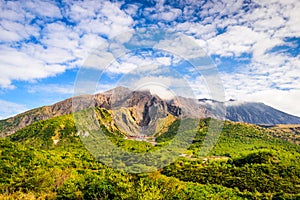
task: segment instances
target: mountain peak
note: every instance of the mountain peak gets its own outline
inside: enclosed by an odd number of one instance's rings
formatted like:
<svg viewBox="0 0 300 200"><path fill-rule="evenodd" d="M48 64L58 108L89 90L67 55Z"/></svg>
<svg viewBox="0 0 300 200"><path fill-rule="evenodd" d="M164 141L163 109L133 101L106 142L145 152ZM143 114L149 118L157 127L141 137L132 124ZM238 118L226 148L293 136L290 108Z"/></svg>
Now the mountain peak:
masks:
<svg viewBox="0 0 300 200"><path fill-rule="evenodd" d="M128 93L132 92L129 88L121 86L118 86L114 88L106 91L105 90L104 94L108 94L119 93Z"/></svg>

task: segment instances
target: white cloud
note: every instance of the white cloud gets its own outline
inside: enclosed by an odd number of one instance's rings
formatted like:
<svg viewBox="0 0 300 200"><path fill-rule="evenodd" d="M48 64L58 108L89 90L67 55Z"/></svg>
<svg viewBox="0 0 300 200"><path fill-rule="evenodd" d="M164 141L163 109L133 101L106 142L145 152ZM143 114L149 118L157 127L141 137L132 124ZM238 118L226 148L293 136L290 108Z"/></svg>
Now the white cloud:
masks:
<svg viewBox="0 0 300 200"><path fill-rule="evenodd" d="M128 4L125 10L124 10L128 15L135 16L137 12L140 5L139 6L137 5L132 4Z"/></svg>
<svg viewBox="0 0 300 200"><path fill-rule="evenodd" d="M170 87L166 87L166 85L159 83L155 82L149 83L148 81L148 83L140 85L136 88L134 89L144 91L150 91L151 94L154 94L159 96L160 98L168 100L173 99L177 96L173 91L168 88Z"/></svg>
<svg viewBox="0 0 300 200"><path fill-rule="evenodd" d="M138 68L138 65L137 65L133 63L127 62L117 63L119 62L114 62L112 65L107 68L107 71L114 73L121 74L125 74L133 72L134 70Z"/></svg>
<svg viewBox="0 0 300 200"><path fill-rule="evenodd" d="M98 69L103 69L103 70L107 68L115 59L114 55L112 53L104 51L95 51L91 53L90 54L87 58L83 64L84 67L86 67Z"/></svg>
<svg viewBox="0 0 300 200"><path fill-rule="evenodd" d="M7 119L5 118L11 117L17 113L19 113L23 112L27 110L25 106L23 105L18 104L11 102L3 100L0 99L0 119Z"/></svg>
<svg viewBox="0 0 300 200"><path fill-rule="evenodd" d="M247 6L247 11L242 9L242 1L224 1L216 3L207 3L200 7L204 10L198 12L204 20L196 22L187 22L176 24L176 30L192 35L199 39L202 47L206 47L209 54L221 56L220 63L224 57L234 59L247 53L250 57L249 64L245 67L238 67L231 72L221 74L226 90L227 98L233 98L260 101L264 101L270 105L281 109L287 112L299 115L299 111L292 107L295 107L298 97L300 70L300 56L294 57L285 52L275 51L270 52L273 48L282 45L287 45L291 49L296 48L285 41L285 37L299 37L300 32L299 25L299 17L300 2L296 0L284 1L279 0L267 1L255 1L256 6L251 5ZM224 29L224 32L218 35L216 34L218 28ZM186 8L184 13L190 12L191 9ZM206 34L209 29L212 35ZM207 38L207 43L201 41ZM279 98L282 94L285 98ZM208 23L211 26L207 27ZM274 95L274 100L271 96Z"/></svg>
<svg viewBox="0 0 300 200"><path fill-rule="evenodd" d="M86 48L91 51L97 49L106 49L108 47L108 43L101 37L100 37L96 34L85 34L79 41L79 45Z"/></svg>
<svg viewBox="0 0 300 200"><path fill-rule="evenodd" d="M25 52L11 48L0 48L0 58L1 62L0 69L1 73L0 74L0 82L2 87L7 88L12 88L11 81L14 80L24 80L28 81L33 80L39 78L44 78L58 74L64 72L66 68L65 66L56 64L50 64L46 65L42 60L36 59L32 57ZM57 55L53 53L54 57Z"/></svg>
<svg viewBox="0 0 300 200"><path fill-rule="evenodd" d="M74 2L70 3L64 2L65 6L61 11L54 2L38 1L28 1L24 2L1 2L0 38L1 42L0 47L0 88L14 88L13 80L26 81L31 81L36 79L45 78L64 72L66 69L81 66L90 53L97 48L104 48L100 45L105 45L103 35L113 37L121 33L130 31L133 21L124 11L120 10L120 4L104 1L92 1ZM76 22L71 26L66 24L65 21L61 21L62 15L71 22ZM128 34L117 39L122 42L127 41Z"/></svg>
<svg viewBox="0 0 300 200"><path fill-rule="evenodd" d="M174 31L178 32L183 32L189 35L193 35L198 38L200 38L204 40L207 40L214 37L217 34L216 29L216 24L205 24L194 22L184 22L175 25Z"/></svg>
<svg viewBox="0 0 300 200"><path fill-rule="evenodd" d="M277 31L276 34L277 36L282 37L300 37L300 29L299 24L300 12L299 14L300 5L299 1L297 1L290 5L294 5L292 6L287 6L284 13L286 18L288 19L282 28Z"/></svg>
<svg viewBox="0 0 300 200"><path fill-rule="evenodd" d="M69 94L69 95L74 93L74 85L69 85L51 84L40 84L38 85L33 85L28 88L28 92L31 93L37 93L54 94L54 95L61 94Z"/></svg>
<svg viewBox="0 0 300 200"><path fill-rule="evenodd" d="M175 20L178 16L182 14L182 11L180 9L176 9L167 7L163 7L166 9L162 11L158 13L157 13L151 17L156 18L161 19L167 21L171 21Z"/></svg>
<svg viewBox="0 0 300 200"><path fill-rule="evenodd" d="M168 57L159 57L155 59L159 62L157 63L160 63L161 65L170 66L172 62L172 58Z"/></svg>
<svg viewBox="0 0 300 200"><path fill-rule="evenodd" d="M192 1L179 1L177 6L172 7L170 2L158 1L155 7L144 7L139 3L133 3L127 6L125 10L120 9L124 2L94 1L77 1L63 2L64 7L58 8L58 3L46 1L1 1L0 11L1 15L0 26L0 88L14 88L13 80L31 81L52 76L65 72L65 70L83 65L96 68L103 68L110 65L115 56L125 52L121 44L129 40L134 26L147 26L146 20L154 20L154 26L164 29L187 34L191 40L187 41L181 38L171 38L162 42L154 47L169 51L188 59L206 55L206 53L219 56L221 64L223 58L234 59L248 53L250 63L245 67L239 67L232 72L222 74L227 95L242 98L252 94L263 95L263 91L270 91L274 94L286 94L285 102L292 102L297 97L296 92L300 87L299 82L300 56L292 56L285 52L268 51L280 45L290 45L289 49L296 48L286 41L286 37L300 37L299 19L300 1L296 0L273 0L265 1L255 0L249 3L242 0L224 0L215 2L207 1ZM151 59L146 58L125 56L109 68L110 72L117 73L142 72L140 71L158 70L157 74L161 73L159 66L178 63L181 59L164 56ZM116 45L106 42L116 36ZM286 88L290 89L290 94L282 90ZM261 98L271 103L273 99ZM274 105L279 105L279 101L273 100ZM134 22L132 18L142 17Z"/></svg>
<svg viewBox="0 0 300 200"><path fill-rule="evenodd" d="M27 1L22 3L22 6L29 10L31 10L29 11L35 15L36 15L44 17L60 18L61 16L60 9L53 3L55 2L39 1Z"/></svg>
<svg viewBox="0 0 300 200"><path fill-rule="evenodd" d="M170 35L170 37L172 37L161 41L157 44L154 47L154 48L166 51L171 53L175 55L175 56L179 56L187 60L192 59L198 58L206 56L206 52L199 46L195 39L182 35L178 34Z"/></svg>
<svg viewBox="0 0 300 200"><path fill-rule="evenodd" d="M101 83L99 84L100 83L96 84L96 88L94 94L102 93L112 89L113 88L114 88L118 86L115 84L105 84ZM94 86L93 84L92 86Z"/></svg>
<svg viewBox="0 0 300 200"><path fill-rule="evenodd" d="M87 67L103 70L105 73L122 74L138 74L143 73L152 74L157 74L161 73L163 68L169 68L173 64L180 63L181 59L175 56L167 54L157 55L147 55L152 53L147 52L141 53L141 55L137 54L137 55L129 52L119 57L112 54L106 51L96 51L90 55L86 61L84 65Z"/></svg>
<svg viewBox="0 0 300 200"><path fill-rule="evenodd" d="M215 54L227 57L228 56L239 56L244 53L253 53L257 57L261 56L268 50L276 46L284 43L283 40L286 37L299 37L300 31L298 24L300 16L299 15L300 2L296 0L286 1L277 0L275 1L257 1L253 2L248 5L239 0L235 1L231 1L223 0L223 1L213 2L208 2L201 6L201 11L197 11L193 8L197 6L193 4L187 6L184 13L191 16L197 15L202 17L202 20L194 22L175 23L175 30L190 34L199 39L203 39L207 40L207 51L211 54ZM219 28L224 29L224 33L217 35L217 29ZM247 7L248 11L244 10L242 6Z"/></svg>
<svg viewBox="0 0 300 200"><path fill-rule="evenodd" d="M298 106L299 102L300 94L300 89L287 91L272 89L267 89L263 91L254 92L253 94L248 94L244 96L244 100L251 101L259 102L263 102L268 105L285 112L298 116L300 116L300 107Z"/></svg>
<svg viewBox="0 0 300 200"><path fill-rule="evenodd" d="M78 42L80 38L78 34L74 32L71 28L66 27L64 23L58 22L54 22L56 23L50 23L46 25L42 32L43 37L41 40L42 44L47 46L48 47L53 47L62 49L66 49L72 51L77 48L78 48Z"/></svg>
<svg viewBox="0 0 300 200"><path fill-rule="evenodd" d="M8 42L12 42L19 41L24 39L28 39L31 36L37 36L38 34L39 28L35 26L30 26L30 25L15 21L6 20L2 20L0 23L1 27L0 28L0 37L1 41Z"/></svg>
<svg viewBox="0 0 300 200"><path fill-rule="evenodd" d="M111 38L112 38L120 34L126 32L130 32L133 21L131 17L127 15L124 11L120 10L120 5L108 2L84 1L77 4L72 5L71 19L72 19L78 22L78 24L75 29L78 32L98 34L103 34Z"/></svg>
<svg viewBox="0 0 300 200"><path fill-rule="evenodd" d="M229 27L226 33L217 36L209 40L208 41L208 48L210 53L213 54L217 54L223 56L239 56L243 53L251 53L252 49L252 45L254 45L261 38L262 38L261 34L257 33L246 27L240 26L235 26L233 27Z"/></svg>
<svg viewBox="0 0 300 200"><path fill-rule="evenodd" d="M300 71L299 67L297 67L289 64L281 67L283 68L267 68L263 65L261 66L255 65L254 71L243 72L236 72L233 74L220 74L223 81L225 89L226 99L235 99L249 101L263 102L278 109L294 115L300 116L300 110L298 104L299 97L300 93L300 84L298 80L300 76Z"/></svg>
<svg viewBox="0 0 300 200"><path fill-rule="evenodd" d="M169 99L175 96L194 97L195 97L193 90L193 89L189 83L183 77L167 76L163 75L157 76L153 76L149 75L149 76L138 77L134 77L137 79L128 80L124 80L124 85L134 90L145 89L147 89L151 91L151 93L156 94L162 98L167 99Z"/></svg>
<svg viewBox="0 0 300 200"><path fill-rule="evenodd" d="M17 41L21 39L23 38L21 36L16 33L8 31L9 30L6 30L2 27L0 27L0 40L3 41Z"/></svg>
<svg viewBox="0 0 300 200"><path fill-rule="evenodd" d="M257 32L247 27L243 26L232 26L227 28L226 32L213 38L208 41L208 49L210 54L215 54L220 55L226 57L234 56L238 57L244 53L253 54L254 57L258 57L266 53L267 50L269 50L278 45L283 44L282 40L278 38L272 38L267 34L263 32Z"/></svg>

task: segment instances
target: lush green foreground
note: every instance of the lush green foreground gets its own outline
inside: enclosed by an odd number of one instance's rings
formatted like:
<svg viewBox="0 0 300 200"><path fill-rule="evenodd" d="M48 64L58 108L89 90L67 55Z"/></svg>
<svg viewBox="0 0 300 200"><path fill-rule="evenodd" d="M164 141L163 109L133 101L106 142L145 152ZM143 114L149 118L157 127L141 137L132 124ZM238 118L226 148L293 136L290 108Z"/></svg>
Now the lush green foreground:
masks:
<svg viewBox="0 0 300 200"><path fill-rule="evenodd" d="M186 157L182 157L174 163L155 172L147 174L130 174L109 168L94 159L84 147L76 133L72 117L68 115L35 123L23 129L6 139L0 139L0 199L139 199L300 199L300 146L274 138L263 129L250 125L226 122L222 133L216 146L206 158L199 157L199 150L207 131L208 120L201 121L197 134L189 150L185 152ZM153 147L146 142L140 142L118 138L111 138L114 142L126 150L138 152L153 151L160 146L166 145L174 137L173 132L179 122L175 122L170 128L168 132L158 137L158 147Z"/></svg>

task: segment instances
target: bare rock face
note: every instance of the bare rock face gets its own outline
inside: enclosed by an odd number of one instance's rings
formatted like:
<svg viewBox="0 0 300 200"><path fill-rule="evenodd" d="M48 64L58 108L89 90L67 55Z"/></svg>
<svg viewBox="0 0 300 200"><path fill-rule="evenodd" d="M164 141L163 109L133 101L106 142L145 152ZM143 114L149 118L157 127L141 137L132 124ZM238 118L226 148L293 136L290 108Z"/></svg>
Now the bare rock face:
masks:
<svg viewBox="0 0 300 200"><path fill-rule="evenodd" d="M199 102L195 99L182 97L177 97L177 98L170 101L169 106L171 110L171 112L175 114L176 116L180 116L183 118L194 118L198 119L208 117L214 117L214 115L208 110L205 107L198 103Z"/></svg>
<svg viewBox="0 0 300 200"><path fill-rule="evenodd" d="M103 93L97 94L95 96L95 107L102 107L111 110L118 109L126 105L126 101L132 92L132 91L127 88L123 87L116 87L116 88L109 90Z"/></svg>
<svg viewBox="0 0 300 200"><path fill-rule="evenodd" d="M165 118L168 112L167 108L167 104L157 96L153 96L150 92L135 91L137 92L133 92L129 100L129 106L135 108L135 112L134 115L136 116L136 120L139 126L145 126L149 125L152 121L156 120L159 118Z"/></svg>
<svg viewBox="0 0 300 200"><path fill-rule="evenodd" d="M167 103L155 95L153 95L148 91L131 91L130 93L127 91L122 93L120 91L116 94L113 93L111 101L113 102L110 109L114 112L114 120L117 125L123 130L128 133L128 129L130 129L130 134L135 133L135 135L142 134L147 135L152 134L156 131L158 123L162 120L167 117L168 113L168 107Z"/></svg>

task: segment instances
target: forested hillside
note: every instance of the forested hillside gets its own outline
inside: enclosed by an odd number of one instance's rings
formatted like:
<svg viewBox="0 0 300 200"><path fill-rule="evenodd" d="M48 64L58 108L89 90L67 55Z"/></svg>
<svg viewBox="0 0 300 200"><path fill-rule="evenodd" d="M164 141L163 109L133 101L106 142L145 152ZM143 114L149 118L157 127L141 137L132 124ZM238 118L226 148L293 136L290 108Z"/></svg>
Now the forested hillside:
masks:
<svg viewBox="0 0 300 200"><path fill-rule="evenodd" d="M252 125L240 123L225 122L224 128L216 145L208 156L200 157L201 146L206 135L210 118L199 121L199 128L191 146L175 163L151 173L135 174L130 174L107 167L93 157L85 148L77 134L72 114L62 116L34 123L18 131L8 138L0 140L0 193L0 199L135 199L282 199L300 199L300 146L281 140L270 134L266 129ZM116 144L128 151L140 152L153 151L167 144L174 136L179 121L175 121L165 133L156 138L157 145L153 146L145 141L126 140L123 136L113 133L106 129L108 137Z"/></svg>

